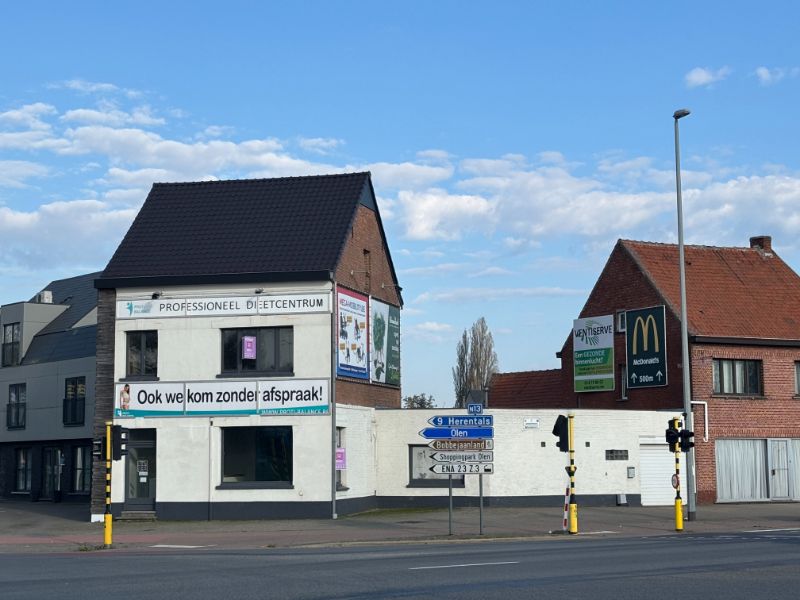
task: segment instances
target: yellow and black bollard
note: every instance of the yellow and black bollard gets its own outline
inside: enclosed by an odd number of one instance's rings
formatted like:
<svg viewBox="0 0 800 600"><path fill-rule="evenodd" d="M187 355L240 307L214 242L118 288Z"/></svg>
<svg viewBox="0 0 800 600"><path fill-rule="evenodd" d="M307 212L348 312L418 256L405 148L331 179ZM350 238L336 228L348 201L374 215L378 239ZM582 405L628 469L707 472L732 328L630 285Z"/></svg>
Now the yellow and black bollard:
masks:
<svg viewBox="0 0 800 600"><path fill-rule="evenodd" d="M570 464L567 469L570 479L569 514L569 523L568 530L570 534L578 534L578 514L577 497L575 491L575 473L577 469L575 465L574 455L575 451L573 429L573 423L574 415L568 415L569 447L569 456Z"/></svg>
<svg viewBox="0 0 800 600"><path fill-rule="evenodd" d="M111 434L112 422L106 422L106 442L105 446L106 470L105 507L104 520L104 548L112 548L112 525L111 502L111 484L112 452L112 436Z"/></svg>
<svg viewBox="0 0 800 600"><path fill-rule="evenodd" d="M675 475L673 484L675 488L676 492L674 511L675 511L675 528L677 532L683 532L683 519L682 500L680 490L680 460L681 452L680 445L676 443L673 448L675 457ZM677 431L680 427L680 422L678 418L674 418L672 425Z"/></svg>

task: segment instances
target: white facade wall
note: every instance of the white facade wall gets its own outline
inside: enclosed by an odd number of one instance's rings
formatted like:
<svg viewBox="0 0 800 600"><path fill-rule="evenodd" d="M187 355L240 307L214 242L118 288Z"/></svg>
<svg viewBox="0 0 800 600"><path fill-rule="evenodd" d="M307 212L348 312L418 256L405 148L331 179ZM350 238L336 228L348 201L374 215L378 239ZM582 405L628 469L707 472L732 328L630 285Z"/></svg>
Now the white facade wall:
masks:
<svg viewBox="0 0 800 600"><path fill-rule="evenodd" d="M337 492L337 499L345 500L352 498L359 498L375 495L377 484L377 440L375 422L376 411L371 408L337 404L336 409L336 421L338 427L344 427L344 446L346 450L346 468L343 475L343 486L349 489Z"/></svg>
<svg viewBox="0 0 800 600"><path fill-rule="evenodd" d="M563 495L570 481L564 468L569 464L568 454L559 451L552 430L558 414L574 414L576 481L576 495L595 495L640 494L639 448L642 443L663 443L667 420L673 413L652 411L576 410L554 410L490 409L483 413L494 416L494 474L484 476L484 497L515 497ZM388 497L411 496L419 497L447 495L447 489L409 487L408 445L424 445L428 442L419 435L419 431L430 426L427 421L433 415L464 415L467 411L450 409L376 411L378 446L378 495ZM453 488L454 496L478 496L478 475L465 475L465 488ZM628 460L606 460L605 450L628 450ZM532 423L538 420L538 428L525 428L526 420ZM635 477L628 479L628 467L635 467ZM670 487L669 477L665 477L664 485Z"/></svg>

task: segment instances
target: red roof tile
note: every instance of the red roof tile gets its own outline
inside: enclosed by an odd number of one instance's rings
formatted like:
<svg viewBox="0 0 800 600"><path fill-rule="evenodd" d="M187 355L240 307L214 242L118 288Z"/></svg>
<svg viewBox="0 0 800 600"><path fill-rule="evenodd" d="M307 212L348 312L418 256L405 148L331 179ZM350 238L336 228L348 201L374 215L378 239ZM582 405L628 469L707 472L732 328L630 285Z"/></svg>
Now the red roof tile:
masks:
<svg viewBox="0 0 800 600"><path fill-rule="evenodd" d="M560 369L504 373L495 373L490 384L488 403L489 408L523 408L559 406L561 401L561 378L562 374Z"/></svg>
<svg viewBox="0 0 800 600"><path fill-rule="evenodd" d="M685 250L688 326L690 334L706 336L770 339L800 339L800 277L772 251L766 252L760 248L687 246ZM620 240L663 296L675 314L680 316L680 295L677 245L625 240Z"/></svg>

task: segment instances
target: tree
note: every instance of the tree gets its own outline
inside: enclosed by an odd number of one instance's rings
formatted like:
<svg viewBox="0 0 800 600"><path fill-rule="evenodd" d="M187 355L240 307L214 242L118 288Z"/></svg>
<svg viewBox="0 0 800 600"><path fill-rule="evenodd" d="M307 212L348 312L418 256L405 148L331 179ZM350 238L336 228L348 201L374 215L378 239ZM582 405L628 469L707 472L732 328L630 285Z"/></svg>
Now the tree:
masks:
<svg viewBox="0 0 800 600"><path fill-rule="evenodd" d="M498 360L493 344L493 338L484 318L482 317L473 324L470 330L464 330L462 337L457 346L457 361L452 370L455 395L456 399L455 408L465 408L467 397L470 390L487 390L492 376L498 369Z"/></svg>
<svg viewBox="0 0 800 600"><path fill-rule="evenodd" d="M429 396L424 393L403 398L403 408L408 409L426 409L435 408L435 400L433 396Z"/></svg>

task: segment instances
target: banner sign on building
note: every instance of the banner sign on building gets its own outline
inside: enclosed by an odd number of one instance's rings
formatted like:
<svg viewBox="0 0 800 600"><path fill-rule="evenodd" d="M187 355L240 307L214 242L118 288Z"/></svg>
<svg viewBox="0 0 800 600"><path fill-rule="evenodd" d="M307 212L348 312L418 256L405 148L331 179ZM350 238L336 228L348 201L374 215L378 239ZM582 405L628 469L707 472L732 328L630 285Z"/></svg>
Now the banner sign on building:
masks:
<svg viewBox="0 0 800 600"><path fill-rule="evenodd" d="M337 286L338 349L337 356L337 374L345 376L363 379L370 379L369 368L368 300L366 296Z"/></svg>
<svg viewBox="0 0 800 600"><path fill-rule="evenodd" d="M142 300L116 301L116 319L128 319L182 317L227 316L268 315L312 313L330 313L330 292L314 292L293 294L266 294L242 297L164 298Z"/></svg>
<svg viewBox="0 0 800 600"><path fill-rule="evenodd" d="M574 392L614 391L615 387L614 364L614 315L603 316L575 319L573 323L573 354L574 376Z"/></svg>
<svg viewBox="0 0 800 600"><path fill-rule="evenodd" d="M667 386L667 370L665 316L665 307L662 305L648 308L626 311L626 334L627 376L626 383L629 388Z"/></svg>
<svg viewBox="0 0 800 600"><path fill-rule="evenodd" d="M375 299L370 298L370 363L371 381L399 386L400 382L400 309Z"/></svg>
<svg viewBox="0 0 800 600"><path fill-rule="evenodd" d="M329 414L329 381L323 380L204 381L175 383L155 382L133 382L116 384L114 416L119 417L200 416L223 415L288 415Z"/></svg>

